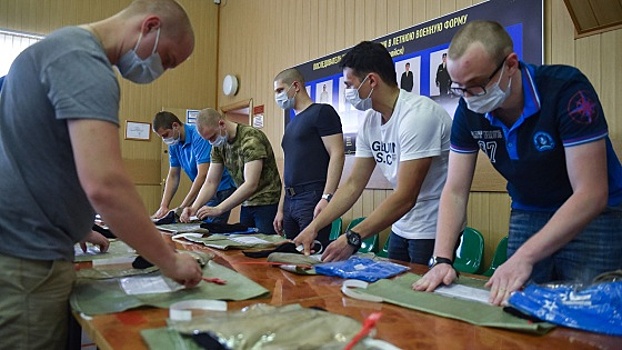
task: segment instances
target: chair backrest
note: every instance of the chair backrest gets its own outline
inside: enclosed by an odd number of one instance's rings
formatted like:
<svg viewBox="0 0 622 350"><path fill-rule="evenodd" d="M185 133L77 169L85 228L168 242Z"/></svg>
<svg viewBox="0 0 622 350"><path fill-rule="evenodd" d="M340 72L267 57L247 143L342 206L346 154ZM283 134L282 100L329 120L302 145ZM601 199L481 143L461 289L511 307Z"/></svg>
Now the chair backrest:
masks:
<svg viewBox="0 0 622 350"><path fill-rule="evenodd" d="M364 253L372 252L377 253L379 252L378 234L375 234L367 238L363 239L361 247L358 251ZM359 217L353 219L348 225L345 231L352 229L362 221L366 218L364 217Z"/></svg>
<svg viewBox="0 0 622 350"><path fill-rule="evenodd" d="M381 257L388 258L388 253L390 236L388 236L382 249L377 254L377 256Z"/></svg>
<svg viewBox="0 0 622 350"><path fill-rule="evenodd" d="M501 239L496 248L490 266L483 274L484 275L489 277L493 275L494 271L502 264L507 260L507 256L508 236L506 236Z"/></svg>
<svg viewBox="0 0 622 350"><path fill-rule="evenodd" d="M333 241L333 240L337 239L342 232L342 229L343 221L341 217L339 217L332 222L331 227L331 231L329 236L329 240Z"/></svg>
<svg viewBox="0 0 622 350"><path fill-rule="evenodd" d="M475 273L479 270L483 256L484 246L484 240L482 234L478 231L470 227L466 227L462 232L460 244L456 251L456 257L453 265L456 270L467 273Z"/></svg>

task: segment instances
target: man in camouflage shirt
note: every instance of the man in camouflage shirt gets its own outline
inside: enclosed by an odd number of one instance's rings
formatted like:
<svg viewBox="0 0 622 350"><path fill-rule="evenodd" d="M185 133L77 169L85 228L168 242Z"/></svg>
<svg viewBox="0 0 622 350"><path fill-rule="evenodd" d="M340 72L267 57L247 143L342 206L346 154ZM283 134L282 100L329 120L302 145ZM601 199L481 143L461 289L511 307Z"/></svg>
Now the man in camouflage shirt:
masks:
<svg viewBox="0 0 622 350"><path fill-rule="evenodd" d="M216 217L238 205L241 204L240 223L247 226L258 228L260 233L275 233L272 223L277 212L282 186L271 144L264 133L250 126L238 124L224 119L219 112L210 108L201 110L197 119L197 132L212 145L211 165L208 171L207 178L194 202L191 206L184 209L180 220L186 223L193 214L201 219L208 217ZM218 186L225 166L229 172L238 188L230 197L215 207L202 206L206 201L213 196Z"/></svg>

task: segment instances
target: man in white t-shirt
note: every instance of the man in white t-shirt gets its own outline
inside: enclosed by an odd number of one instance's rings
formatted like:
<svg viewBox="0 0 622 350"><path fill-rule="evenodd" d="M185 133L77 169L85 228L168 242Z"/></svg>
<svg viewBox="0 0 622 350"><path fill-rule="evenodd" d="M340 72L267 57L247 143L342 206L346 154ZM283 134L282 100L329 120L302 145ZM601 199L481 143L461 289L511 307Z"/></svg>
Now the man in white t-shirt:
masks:
<svg viewBox="0 0 622 350"><path fill-rule="evenodd" d="M294 240L295 244L303 245L305 254L311 253L310 248L319 230L350 209L360 196L369 180L375 167L379 168L395 190L360 223L330 244L322 255L322 261L345 260L359 249L362 240L379 232L392 225L389 246L389 258L426 265L433 251L440 194L446 178L451 122L449 114L439 105L428 98L408 93L398 87L393 62L389 53L382 44L363 41L344 56L342 63L346 99L356 108L363 111L368 110L357 135L355 164L349 178L339 188L328 205Z"/></svg>

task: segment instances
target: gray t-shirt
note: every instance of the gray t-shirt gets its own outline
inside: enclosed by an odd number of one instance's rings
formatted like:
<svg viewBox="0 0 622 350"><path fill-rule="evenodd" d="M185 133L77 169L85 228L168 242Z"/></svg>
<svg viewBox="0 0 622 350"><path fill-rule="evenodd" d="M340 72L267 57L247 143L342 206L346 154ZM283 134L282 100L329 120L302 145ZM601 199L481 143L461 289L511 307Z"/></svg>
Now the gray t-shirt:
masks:
<svg viewBox="0 0 622 350"><path fill-rule="evenodd" d="M6 78L0 98L0 253L23 258L42 260L73 260L73 244L83 238L91 229L95 213L79 181L74 160L67 124L67 119L99 119L118 125L119 86L111 65L97 39L87 30L77 27L66 27L55 32L23 51L15 60Z"/></svg>

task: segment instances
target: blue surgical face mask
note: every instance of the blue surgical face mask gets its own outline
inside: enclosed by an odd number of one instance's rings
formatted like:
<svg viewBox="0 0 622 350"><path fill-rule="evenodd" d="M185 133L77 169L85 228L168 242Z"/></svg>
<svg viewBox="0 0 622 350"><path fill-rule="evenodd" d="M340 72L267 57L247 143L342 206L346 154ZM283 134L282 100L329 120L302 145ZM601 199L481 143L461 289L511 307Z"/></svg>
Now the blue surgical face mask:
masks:
<svg viewBox="0 0 622 350"><path fill-rule="evenodd" d="M371 94L373 93L373 87L366 99L361 99L359 92L360 87L363 86L364 82L369 78L369 74L361 83L358 88L349 88L345 89L345 96L346 100L350 102L352 106L354 106L357 110L364 111L368 110L372 108Z"/></svg>
<svg viewBox="0 0 622 350"><path fill-rule="evenodd" d="M295 97L297 93L296 91L293 96L289 99L288 94L289 92L293 86L294 83L292 83L287 91L282 91L275 96L275 100L279 107L285 110L286 109L293 108L295 104Z"/></svg>
<svg viewBox="0 0 622 350"><path fill-rule="evenodd" d="M220 132L221 128L220 130L219 128L219 134L215 140L213 141L209 141L210 145L214 147L219 147L224 146L228 139L228 134L226 130L224 130L224 134L223 136Z"/></svg>
<svg viewBox="0 0 622 350"><path fill-rule="evenodd" d="M157 30L157 35L151 55L145 59L141 59L136 53L142 38L142 32L140 33L138 41L133 49L124 54L119 60L116 65L123 77L138 84L145 84L153 81L163 74L164 70L161 60L160 55L156 52L160 34L160 27Z"/></svg>

